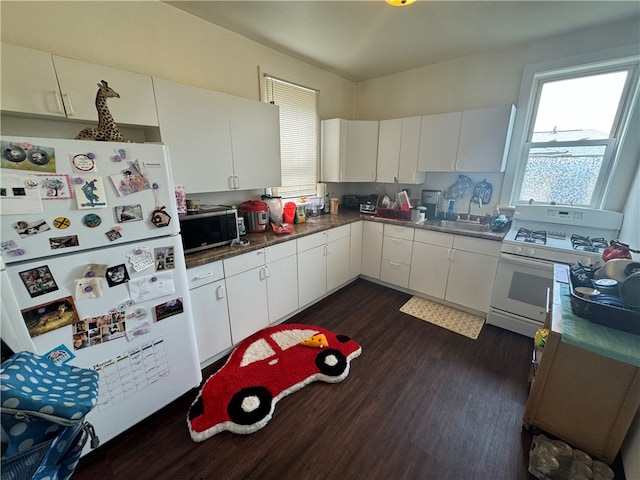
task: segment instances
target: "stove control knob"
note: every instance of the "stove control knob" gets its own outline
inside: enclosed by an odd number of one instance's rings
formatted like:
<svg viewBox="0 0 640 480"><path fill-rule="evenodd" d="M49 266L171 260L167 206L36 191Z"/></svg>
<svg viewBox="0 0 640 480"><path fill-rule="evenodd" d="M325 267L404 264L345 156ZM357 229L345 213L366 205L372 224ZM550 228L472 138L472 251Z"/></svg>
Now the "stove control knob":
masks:
<svg viewBox="0 0 640 480"><path fill-rule="evenodd" d="M527 255L530 256L534 256L535 254L535 249L531 248L528 248L526 252Z"/></svg>
<svg viewBox="0 0 640 480"><path fill-rule="evenodd" d="M522 251L522 247L518 246L515 246L513 250L515 254L520 254Z"/></svg>

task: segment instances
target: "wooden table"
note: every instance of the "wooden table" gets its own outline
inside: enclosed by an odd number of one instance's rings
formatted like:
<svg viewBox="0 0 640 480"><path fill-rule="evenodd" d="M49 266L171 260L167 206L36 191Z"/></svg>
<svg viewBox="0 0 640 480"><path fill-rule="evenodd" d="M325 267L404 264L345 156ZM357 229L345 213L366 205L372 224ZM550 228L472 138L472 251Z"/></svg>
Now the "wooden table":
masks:
<svg viewBox="0 0 640 480"><path fill-rule="evenodd" d="M612 463L640 406L640 368L569 344L562 341L562 308L559 284L555 280L552 304L544 326L550 330L537 371L533 377L530 393L523 420L524 428L537 427L608 463Z"/></svg>

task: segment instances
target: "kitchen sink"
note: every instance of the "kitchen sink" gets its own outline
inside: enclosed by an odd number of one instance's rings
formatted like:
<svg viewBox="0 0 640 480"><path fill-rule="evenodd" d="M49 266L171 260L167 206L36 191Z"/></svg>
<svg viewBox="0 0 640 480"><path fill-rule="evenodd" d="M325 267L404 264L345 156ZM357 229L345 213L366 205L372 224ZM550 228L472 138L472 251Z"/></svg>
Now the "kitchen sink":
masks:
<svg viewBox="0 0 640 480"><path fill-rule="evenodd" d="M488 232L492 226L489 224L482 224L474 222L455 220L442 220L439 222L439 226L446 228L465 230L469 231L478 232Z"/></svg>

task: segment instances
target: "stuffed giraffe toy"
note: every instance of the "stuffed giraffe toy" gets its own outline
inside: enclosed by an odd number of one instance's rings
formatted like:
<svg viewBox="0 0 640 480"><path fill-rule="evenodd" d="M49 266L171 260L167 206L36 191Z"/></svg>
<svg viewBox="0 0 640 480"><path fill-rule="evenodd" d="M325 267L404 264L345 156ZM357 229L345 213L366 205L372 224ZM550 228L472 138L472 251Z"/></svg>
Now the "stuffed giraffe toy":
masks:
<svg viewBox="0 0 640 480"><path fill-rule="evenodd" d="M94 128L89 127L82 130L75 138L81 140L112 141L121 142L130 142L130 140L124 138L119 131L107 106L107 98L120 98L119 94L111 88L104 79L98 85L98 90L96 96L95 103L98 115L98 126Z"/></svg>

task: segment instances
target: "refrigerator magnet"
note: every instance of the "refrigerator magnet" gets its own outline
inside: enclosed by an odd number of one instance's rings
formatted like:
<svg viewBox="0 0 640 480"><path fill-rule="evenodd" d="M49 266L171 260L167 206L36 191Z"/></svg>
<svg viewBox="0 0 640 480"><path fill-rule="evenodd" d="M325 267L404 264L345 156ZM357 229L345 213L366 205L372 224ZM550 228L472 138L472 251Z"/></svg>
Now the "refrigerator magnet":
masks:
<svg viewBox="0 0 640 480"><path fill-rule="evenodd" d="M95 214L86 214L82 219L82 223L86 226L90 228L94 228L100 225L102 221L101 217Z"/></svg>
<svg viewBox="0 0 640 480"><path fill-rule="evenodd" d="M165 211L165 206L158 208L152 212L151 221L155 226L159 228L168 226L171 220L171 216Z"/></svg>
<svg viewBox="0 0 640 480"><path fill-rule="evenodd" d="M117 191L119 196L124 196L146 190L151 188L151 184L147 176L147 174L140 170L138 160L134 162L130 162L130 167L117 174L111 175L110 177Z"/></svg>
<svg viewBox="0 0 640 480"><path fill-rule="evenodd" d="M28 330L31 337L34 337L76 322L79 318L72 297L65 297L33 307L21 310L22 315Z"/></svg>
<svg viewBox="0 0 640 480"><path fill-rule="evenodd" d="M121 264L113 267L109 267L106 271L106 276L107 282L110 288L124 283L128 281L129 279L128 273L125 264Z"/></svg>
<svg viewBox="0 0 640 480"><path fill-rule="evenodd" d="M45 265L18 273L31 297L33 298L59 289L48 266Z"/></svg>
<svg viewBox="0 0 640 480"><path fill-rule="evenodd" d="M142 209L140 204L135 204L131 205L115 206L115 213L118 223L122 223L134 221L143 221L143 216Z"/></svg>
<svg viewBox="0 0 640 480"><path fill-rule="evenodd" d="M0 141L0 148L2 152L0 164L1 168L8 168L38 172L46 172L55 173L55 151L52 147L34 146L26 142L16 143L5 141Z"/></svg>
<svg viewBox="0 0 640 480"><path fill-rule="evenodd" d="M71 222L69 218L65 217L56 217L52 223L55 228L60 229L64 229L68 228L71 224Z"/></svg>
<svg viewBox="0 0 640 480"><path fill-rule="evenodd" d="M127 256L135 271L139 272L145 269L154 265L153 256L148 247L138 247L128 252Z"/></svg>
<svg viewBox="0 0 640 480"><path fill-rule="evenodd" d="M120 232L120 228L118 227L113 227L112 229L106 232L105 233L105 234L110 241L114 241L122 237L122 235Z"/></svg>
<svg viewBox="0 0 640 480"><path fill-rule="evenodd" d="M93 263L86 265L84 271L83 276L87 278L92 278L105 277L107 269L107 264L97 264Z"/></svg>
<svg viewBox="0 0 640 480"><path fill-rule="evenodd" d="M66 248L79 246L79 241L77 235L67 235L69 236L57 237L53 237L49 238L50 248L55 249Z"/></svg>
<svg viewBox="0 0 640 480"><path fill-rule="evenodd" d="M68 362L76 357L64 344L61 344L43 355L46 358L50 360L58 366Z"/></svg>
<svg viewBox="0 0 640 480"><path fill-rule="evenodd" d="M154 255L156 264L155 267L156 271L161 270L169 270L175 268L175 262L174 247L162 247L154 249Z"/></svg>
<svg viewBox="0 0 640 480"><path fill-rule="evenodd" d="M69 154L71 161L73 167L75 171L80 172L86 173L91 172L95 172L96 168L95 155L92 153L82 153L78 154Z"/></svg>
<svg viewBox="0 0 640 480"><path fill-rule="evenodd" d="M41 192L41 196L43 200L59 200L70 199L72 198L71 181L69 175L63 174L36 174L40 180Z"/></svg>
<svg viewBox="0 0 640 480"><path fill-rule="evenodd" d="M21 238L29 237L49 230L51 229L43 218L38 220L29 222L25 221L19 221L12 225L17 232Z"/></svg>
<svg viewBox="0 0 640 480"><path fill-rule="evenodd" d="M106 208L107 206L104 186L101 176L88 179L84 179L80 182L74 179L74 191L76 198L77 205L79 209Z"/></svg>
<svg viewBox="0 0 640 480"><path fill-rule="evenodd" d="M99 278L84 278L76 280L75 297L76 300L86 299L93 298L97 298L102 296L102 290Z"/></svg>
<svg viewBox="0 0 640 480"><path fill-rule="evenodd" d="M183 299L179 297L165 303L154 306L156 321L160 321L175 315L181 314L184 310L183 305Z"/></svg>

